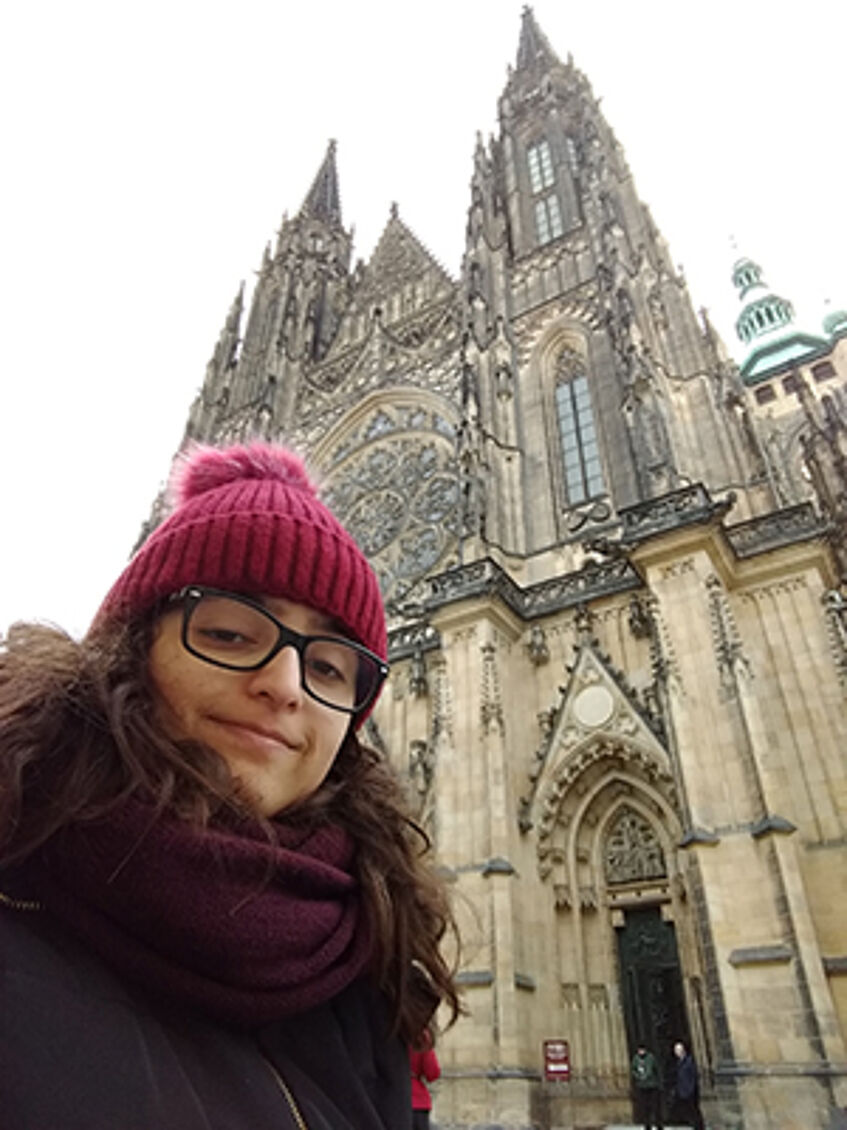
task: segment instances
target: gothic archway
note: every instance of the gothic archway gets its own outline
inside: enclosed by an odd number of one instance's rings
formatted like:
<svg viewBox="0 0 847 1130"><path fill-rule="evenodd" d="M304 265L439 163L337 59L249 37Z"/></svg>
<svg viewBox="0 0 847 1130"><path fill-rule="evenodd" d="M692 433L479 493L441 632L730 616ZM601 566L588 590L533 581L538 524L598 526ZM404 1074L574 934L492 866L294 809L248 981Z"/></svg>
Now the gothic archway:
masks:
<svg viewBox="0 0 847 1130"><path fill-rule="evenodd" d="M666 850L653 819L639 806L623 803L610 815L603 833L602 852L606 889L619 904L611 920L615 930L622 1008L629 1054L634 1054L637 1044L642 1041L652 1050L664 1071L671 1073L673 1066L671 1051L674 1041L681 1038L688 1042L690 1029L685 1002L682 971L673 917L665 912L670 905L668 880L669 870Z"/></svg>
<svg viewBox="0 0 847 1130"><path fill-rule="evenodd" d="M673 847L682 833L672 783L660 752L650 753L643 747L605 734L560 755L543 780L537 802L536 847L541 877L548 883L557 913L556 948L565 1012L563 1023L573 1035L575 1075L583 1072L624 1095L628 1093L629 1034L627 986L621 975L619 929L626 925L626 896L641 896L665 924L661 906L671 902L675 863Z"/></svg>

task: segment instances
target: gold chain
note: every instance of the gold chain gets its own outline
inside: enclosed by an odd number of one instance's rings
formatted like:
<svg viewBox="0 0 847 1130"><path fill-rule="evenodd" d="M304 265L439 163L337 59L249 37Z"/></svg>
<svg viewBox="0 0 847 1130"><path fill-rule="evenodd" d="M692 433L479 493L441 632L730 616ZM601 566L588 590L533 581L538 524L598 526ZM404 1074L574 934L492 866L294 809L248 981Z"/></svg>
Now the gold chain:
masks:
<svg viewBox="0 0 847 1130"><path fill-rule="evenodd" d="M298 1130L308 1130L308 1127L293 1095L290 1089L274 1065L270 1060L263 1056L268 1067L285 1097Z"/></svg>
<svg viewBox="0 0 847 1130"><path fill-rule="evenodd" d="M0 904L14 910L32 912L42 910L42 905L38 901L13 898L0 891Z"/></svg>

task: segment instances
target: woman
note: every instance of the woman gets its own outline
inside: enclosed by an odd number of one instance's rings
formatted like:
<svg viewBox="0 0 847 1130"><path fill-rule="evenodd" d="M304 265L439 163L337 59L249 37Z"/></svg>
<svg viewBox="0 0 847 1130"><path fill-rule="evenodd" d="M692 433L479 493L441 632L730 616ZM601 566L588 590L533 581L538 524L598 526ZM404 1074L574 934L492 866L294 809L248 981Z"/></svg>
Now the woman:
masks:
<svg viewBox="0 0 847 1130"><path fill-rule="evenodd" d="M427 1025L442 1000L456 1017L457 993L438 945L452 921L441 889L422 861L422 836L404 814L400 791L388 769L357 737L387 675L385 614L374 574L353 540L318 499L299 459L278 447L254 445L194 451L177 474L174 511L143 545L109 592L82 644L47 627L16 625L0 657L0 1117L5 1130L278 1130L282 1128L392 1130L411 1124L407 1046Z"/></svg>

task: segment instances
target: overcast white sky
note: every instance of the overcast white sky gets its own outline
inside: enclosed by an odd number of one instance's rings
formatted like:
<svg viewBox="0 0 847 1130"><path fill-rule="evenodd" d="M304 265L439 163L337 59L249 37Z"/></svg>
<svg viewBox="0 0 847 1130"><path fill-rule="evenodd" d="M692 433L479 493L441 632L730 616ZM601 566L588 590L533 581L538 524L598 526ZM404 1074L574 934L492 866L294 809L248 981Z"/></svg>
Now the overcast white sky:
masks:
<svg viewBox="0 0 847 1130"><path fill-rule="evenodd" d="M344 220L356 225L356 254L368 258L395 199L403 218L455 276L461 258L475 130L494 130L497 100L517 48L521 5L517 0L427 0L426 4L220 0L32 0L7 6L0 27L1 152L0 295L3 361L0 388L0 631L15 618L49 618L79 634L121 568L182 433L184 420L240 278L249 280L285 209L298 209L331 137L337 138ZM735 313L728 234L764 265L770 283L794 301L807 325L818 323L824 298L847 306L847 228L845 224L844 63L847 3L819 0L790 5L761 0L641 0L536 0L535 14L561 58L570 53L589 78L625 148L639 188L687 275L696 305L708 306L729 342Z"/></svg>

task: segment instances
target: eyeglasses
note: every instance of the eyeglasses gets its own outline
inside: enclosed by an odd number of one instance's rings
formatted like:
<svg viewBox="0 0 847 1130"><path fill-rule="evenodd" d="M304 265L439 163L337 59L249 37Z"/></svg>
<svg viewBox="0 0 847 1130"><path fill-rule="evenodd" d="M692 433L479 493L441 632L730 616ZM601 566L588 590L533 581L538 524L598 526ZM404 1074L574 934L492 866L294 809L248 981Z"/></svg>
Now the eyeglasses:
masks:
<svg viewBox="0 0 847 1130"><path fill-rule="evenodd" d="M181 640L187 651L199 659L221 668L238 671L254 671L266 665L285 647L293 647L299 656L301 686L312 698L334 709L353 714L363 711L374 699L389 671L388 665L361 644L332 635L303 635L287 627L260 604L247 597L203 586L188 586L170 598L169 602L182 604L183 614Z"/></svg>

